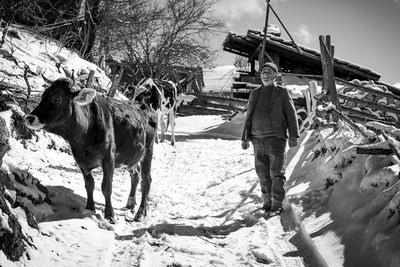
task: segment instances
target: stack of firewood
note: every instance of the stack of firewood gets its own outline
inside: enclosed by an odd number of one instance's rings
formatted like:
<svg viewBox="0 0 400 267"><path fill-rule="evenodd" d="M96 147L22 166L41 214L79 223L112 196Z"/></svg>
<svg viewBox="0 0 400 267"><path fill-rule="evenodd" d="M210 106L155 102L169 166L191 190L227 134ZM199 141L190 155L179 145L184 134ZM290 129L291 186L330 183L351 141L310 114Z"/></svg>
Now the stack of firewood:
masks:
<svg viewBox="0 0 400 267"><path fill-rule="evenodd" d="M400 107L400 98L388 90L386 86L374 83L374 81L362 81L355 79L350 82L344 82L342 87L337 89L338 93L339 102L344 112L348 113L349 116L358 121L368 121L372 120L398 125L400 122L400 113L398 110Z"/></svg>

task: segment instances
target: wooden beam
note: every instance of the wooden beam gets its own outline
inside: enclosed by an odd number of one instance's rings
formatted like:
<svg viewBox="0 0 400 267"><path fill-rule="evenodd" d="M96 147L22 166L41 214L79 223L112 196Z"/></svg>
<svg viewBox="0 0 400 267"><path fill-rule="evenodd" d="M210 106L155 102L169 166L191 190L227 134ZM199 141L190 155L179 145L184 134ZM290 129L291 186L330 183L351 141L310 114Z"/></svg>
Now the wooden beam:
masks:
<svg viewBox="0 0 400 267"><path fill-rule="evenodd" d="M245 106L248 102L249 101L244 99L230 98L226 97L210 96L202 94L191 94L195 96L196 96L201 99L204 99L213 101L230 103L237 104L245 104Z"/></svg>
<svg viewBox="0 0 400 267"><path fill-rule="evenodd" d="M395 113L400 115L400 110L386 106L382 105L369 101L361 99L350 97L342 94L338 94L338 98L351 101L355 101L353 102L364 104L371 108L372 107L378 110L383 110L389 112Z"/></svg>
<svg viewBox="0 0 400 267"><path fill-rule="evenodd" d="M397 95L400 95L400 88L394 86L381 81L375 81L376 84L383 85L387 87L388 89L388 90Z"/></svg>
<svg viewBox="0 0 400 267"><path fill-rule="evenodd" d="M395 95L388 93L376 90L358 85L352 83L339 78L335 78L336 82L346 85L355 89L360 90L373 94L388 98L389 98L400 101L400 96Z"/></svg>
<svg viewBox="0 0 400 267"><path fill-rule="evenodd" d="M262 45L262 44L261 42L254 52L250 55L249 59L250 60L248 61L255 60L257 55L259 55L259 50L261 49Z"/></svg>
<svg viewBox="0 0 400 267"><path fill-rule="evenodd" d="M319 37L321 53L321 61L323 72L323 81L327 91L327 95L329 95L330 100L335 106L340 111L340 106L337 98L337 94L335 81L334 76L334 70L333 66L334 50L333 46L331 44L331 40L329 35L324 38L321 34Z"/></svg>
<svg viewBox="0 0 400 267"><path fill-rule="evenodd" d="M376 120L383 121L377 117L376 116L372 114L368 114L361 111L356 110L351 108L345 107L347 106L342 106L342 111L348 113L350 114L348 115L353 115L358 116L361 120L361 118L365 120Z"/></svg>
<svg viewBox="0 0 400 267"><path fill-rule="evenodd" d="M301 50L297 44L294 40L289 32L275 11L272 7L269 2L269 0L267 0L267 3L269 7L270 7L272 11L275 15L278 20L288 35L295 46L297 51L299 54L303 54Z"/></svg>
<svg viewBox="0 0 400 267"><path fill-rule="evenodd" d="M365 123L372 120L376 122L380 122L384 124L387 124L395 126L395 123L391 122L384 121L379 119L366 119L365 116L361 116L350 113L348 114L346 114L350 119L356 122L358 122L362 124L366 124Z"/></svg>
<svg viewBox="0 0 400 267"><path fill-rule="evenodd" d="M185 105L181 105L177 108L177 112L178 114L193 115L219 115L228 114L229 112L230 111L219 109L215 109L198 106L191 106Z"/></svg>
<svg viewBox="0 0 400 267"><path fill-rule="evenodd" d="M260 50L262 47L263 43L261 43L249 58L249 62L250 61L254 60L257 54L260 56L261 54ZM278 66L276 63L265 49L264 47L264 57L266 57L268 58L268 60ZM261 61L260 60L261 56L259 59L259 66L261 67L263 65L264 59Z"/></svg>
<svg viewBox="0 0 400 267"><path fill-rule="evenodd" d="M357 146L356 149L356 154L361 154L378 155L389 155L393 154L393 153L392 149L380 148L365 148L362 146Z"/></svg>
<svg viewBox="0 0 400 267"><path fill-rule="evenodd" d="M390 140L389 136L387 135L385 131L383 131L381 132L384 138L384 139L389 141L389 146L394 154L400 159L400 143L397 141L393 139L394 140ZM393 142L390 142L391 141Z"/></svg>
<svg viewBox="0 0 400 267"><path fill-rule="evenodd" d="M241 107L226 103L215 103L204 101L202 101L198 99L195 99L190 102L187 103L187 105L192 106L200 106L208 108L212 108L223 109L230 111L239 111L243 112L247 109L245 107Z"/></svg>
<svg viewBox="0 0 400 267"><path fill-rule="evenodd" d="M363 130L350 119L335 108L332 108L331 111L333 114L339 118L340 118L344 121L348 123L350 127L354 129L356 131L360 133L363 137L368 138L368 137ZM326 104L324 101L317 99L317 101L321 103L325 106L327 106L327 102Z"/></svg>
<svg viewBox="0 0 400 267"><path fill-rule="evenodd" d="M260 69L263 65L264 64L265 48L267 36L268 21L269 15L270 6L269 1L271 0L267 0L267 4L266 17L265 21L264 34L263 38L262 45L259 57L259 72L260 70Z"/></svg>

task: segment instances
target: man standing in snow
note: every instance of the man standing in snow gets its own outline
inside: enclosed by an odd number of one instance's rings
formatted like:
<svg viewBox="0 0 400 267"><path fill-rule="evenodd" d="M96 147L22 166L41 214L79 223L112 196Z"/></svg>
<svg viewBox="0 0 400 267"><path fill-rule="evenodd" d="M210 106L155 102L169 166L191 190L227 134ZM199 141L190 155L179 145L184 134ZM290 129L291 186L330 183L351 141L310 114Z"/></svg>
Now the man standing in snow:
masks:
<svg viewBox="0 0 400 267"><path fill-rule="evenodd" d="M248 149L250 140L252 142L254 149L256 173L259 177L264 204L262 209L273 214L278 214L283 211L282 203L285 197L285 166L286 152L285 150L287 139L289 139L289 147L293 147L297 146L298 131L298 124L294 104L292 99L285 88L276 84L275 81L278 75L278 67L269 61L262 66L260 73L263 85L254 90L250 93L247 112L242 138L242 149Z"/></svg>

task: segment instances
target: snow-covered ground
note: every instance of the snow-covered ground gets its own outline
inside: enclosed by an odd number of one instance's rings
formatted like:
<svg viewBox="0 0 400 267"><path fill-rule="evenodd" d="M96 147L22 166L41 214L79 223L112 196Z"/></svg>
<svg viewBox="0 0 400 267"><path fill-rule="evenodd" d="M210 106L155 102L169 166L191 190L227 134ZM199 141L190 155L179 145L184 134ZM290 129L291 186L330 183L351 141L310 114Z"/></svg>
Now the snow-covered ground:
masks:
<svg viewBox="0 0 400 267"><path fill-rule="evenodd" d="M12 149L4 159L3 168L27 170L48 187L53 206L46 205L36 206L39 222L39 232L24 225L24 230L37 248L28 248L28 253L17 263L9 262L0 251L1 266L68 266L73 264L79 266L260 266L267 263L271 266L307 266L307 257L302 250L304 239L299 241L299 227L289 227L291 222L288 214L292 206L306 231L311 237L316 249L329 266L398 266L399 260L397 241L399 237L398 189L399 160L395 157L355 155L355 145L367 142L344 124L336 131L331 129L305 131L297 148L288 150L287 187L290 204L283 215L269 218L261 210L261 196L257 182L257 178L253 166L253 153L251 149L245 151L240 148L240 141L213 138L212 134L231 130L238 132L239 122L225 122L215 116L191 116L177 119L177 141L174 147L167 142L156 144L152 172L153 181L150 193L150 207L147 219L143 222L131 222L132 214L124 209L129 192L129 174L124 171L116 171L113 183L113 202L118 223L111 225L102 219L103 199L100 187L102 175L100 171L95 171L95 198L97 214L88 213L84 208L86 197L83 179L71 156L64 152L48 148L51 141L54 147L64 147L63 141L54 136L50 139L39 133L38 138L22 144L12 137L11 142Z"/></svg>
<svg viewBox="0 0 400 267"><path fill-rule="evenodd" d="M41 137L38 142L31 140L24 146L12 138L12 149L4 159L5 165L29 171L49 188L51 199L54 205L51 209L42 207L44 221L39 224L39 231L28 229L28 233L37 249L29 249L28 254L18 263L8 262L0 251L0 261L6 266L53 266L222 266L259 266L268 263L272 266L304 266L302 258L296 253L297 249L289 241L296 231L284 230L279 217L267 218L260 209L262 204L258 187L253 191L249 191L257 181L253 166L252 150L242 151L239 140L205 139L196 139L196 133L224 121L215 116L195 116L177 119L177 129L178 141L174 147L167 142L154 145L155 149L152 173L153 180L150 195L150 206L148 218L143 223L131 222L132 215L124 209L129 192L130 180L128 172L116 171L113 183L113 205L116 211L117 223L112 226L102 219L103 199L100 187L102 175L100 171L95 172L95 199L98 215L90 214L83 210L86 196L82 175L69 154L47 149L49 139ZM62 141L55 138L57 144L62 147Z"/></svg>

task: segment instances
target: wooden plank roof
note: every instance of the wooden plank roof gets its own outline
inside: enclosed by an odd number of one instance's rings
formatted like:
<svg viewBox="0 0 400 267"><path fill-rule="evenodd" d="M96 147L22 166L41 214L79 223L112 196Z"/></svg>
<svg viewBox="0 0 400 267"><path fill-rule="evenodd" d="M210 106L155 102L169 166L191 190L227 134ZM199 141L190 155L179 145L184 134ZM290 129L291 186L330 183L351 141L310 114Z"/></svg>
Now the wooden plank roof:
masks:
<svg viewBox="0 0 400 267"><path fill-rule="evenodd" d="M296 61L302 64L307 64L316 68L321 69L321 56L318 51L299 45L301 53L298 52L293 42L267 33L266 51L272 51L286 58L291 61ZM223 43L223 50L242 56L249 58L253 55L262 42L264 35L263 31L253 30L248 30L247 34L243 35L233 32L229 32ZM376 81L380 79L381 75L368 68L363 67L338 58L334 58L334 65L335 75L343 77L347 76L355 78L362 78Z"/></svg>

